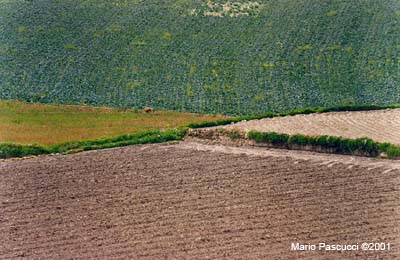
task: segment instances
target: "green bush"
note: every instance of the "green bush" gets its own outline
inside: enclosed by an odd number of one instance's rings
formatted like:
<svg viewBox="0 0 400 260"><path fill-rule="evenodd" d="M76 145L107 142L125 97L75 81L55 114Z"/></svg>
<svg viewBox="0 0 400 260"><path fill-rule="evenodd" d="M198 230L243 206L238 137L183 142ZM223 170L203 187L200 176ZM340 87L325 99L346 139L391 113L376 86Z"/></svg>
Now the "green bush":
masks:
<svg viewBox="0 0 400 260"><path fill-rule="evenodd" d="M391 146L386 150L386 154L389 155L387 156L393 158L400 157L400 147L398 146Z"/></svg>
<svg viewBox="0 0 400 260"><path fill-rule="evenodd" d="M315 139L306 138L306 136L298 134L290 136L288 142L289 144L304 145L314 144L313 142Z"/></svg>
<svg viewBox="0 0 400 260"><path fill-rule="evenodd" d="M51 152L45 147L37 145L23 145L8 143L0 143L0 158L24 157L27 156L45 154L47 154Z"/></svg>
<svg viewBox="0 0 400 260"><path fill-rule="evenodd" d="M386 153L388 157L393 158L399 158L400 156L400 146L395 145L388 143L381 143L383 144L379 144L379 150Z"/></svg>

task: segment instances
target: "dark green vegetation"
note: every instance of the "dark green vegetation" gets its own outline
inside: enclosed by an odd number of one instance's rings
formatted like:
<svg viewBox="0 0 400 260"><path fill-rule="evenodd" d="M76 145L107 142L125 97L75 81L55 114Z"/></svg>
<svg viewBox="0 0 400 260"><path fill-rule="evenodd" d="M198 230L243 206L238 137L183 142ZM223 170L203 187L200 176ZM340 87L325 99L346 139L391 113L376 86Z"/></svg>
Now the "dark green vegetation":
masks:
<svg viewBox="0 0 400 260"><path fill-rule="evenodd" d="M312 107L296 109L292 110L288 112L278 113L269 112L262 114L258 115L240 116L226 118L213 121L206 121L198 123L192 123L188 124L188 127L193 128L198 128L218 126L225 125L232 123L236 123L245 120L252 120L257 119L277 117L284 116L290 116L300 114L323 113L329 112L350 111L359 111L378 110L392 108L400 108L400 104L394 104L390 105L352 105L329 107Z"/></svg>
<svg viewBox="0 0 400 260"><path fill-rule="evenodd" d="M185 133L185 129L172 129L164 131L145 131L133 134L122 135L110 138L105 138L90 140L78 141L62 143L48 146L32 145L23 145L8 143L0 143L0 158L5 158L20 157L53 153L69 153L89 150L109 148L136 144L159 143L182 139Z"/></svg>
<svg viewBox="0 0 400 260"><path fill-rule="evenodd" d="M248 138L259 143L268 143L273 145L282 146L286 148L291 148L294 144L298 147L307 146L318 147L335 153L363 155L372 157L376 157L384 153L391 158L395 158L400 156L400 147L389 143L379 143L367 138L363 138L351 139L347 138L323 135L324 136L308 136L299 134L295 135L290 135L273 132L264 132L250 131L248 134Z"/></svg>
<svg viewBox="0 0 400 260"><path fill-rule="evenodd" d="M49 149L43 146L37 145L23 145L11 143L0 143L0 158L4 158L21 157L38 155L50 153Z"/></svg>
<svg viewBox="0 0 400 260"><path fill-rule="evenodd" d="M210 12L215 14L221 11L224 1L216 0L212 7L207 6L207 1L177 0L162 1L158 0L0 0L0 98L13 98L43 102L72 103L140 108L146 106L200 112L253 115L270 111L281 112L301 107L318 106L335 106L341 104L388 104L400 102L400 0L356 0L352 1L334 0L261 0L244 15L232 10L217 17L210 16ZM249 1L236 0L245 3Z"/></svg>

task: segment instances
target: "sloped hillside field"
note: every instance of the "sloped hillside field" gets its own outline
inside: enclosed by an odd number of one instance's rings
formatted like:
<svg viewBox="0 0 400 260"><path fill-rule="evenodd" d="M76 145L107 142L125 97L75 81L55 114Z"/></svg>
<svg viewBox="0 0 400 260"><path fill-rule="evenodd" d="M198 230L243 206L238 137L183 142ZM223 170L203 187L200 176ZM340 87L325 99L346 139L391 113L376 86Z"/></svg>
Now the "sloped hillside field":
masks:
<svg viewBox="0 0 400 260"><path fill-rule="evenodd" d="M268 111L288 110L296 107L375 103L383 104L400 102L400 2L396 0L358 0L354 1L328 0L213 1L169 0L55 0L0 0L0 98L15 98L40 102L83 103L124 107L139 107L148 106L197 112L218 112L232 114L253 114Z"/></svg>
<svg viewBox="0 0 400 260"><path fill-rule="evenodd" d="M309 153L204 145L193 143L181 143L173 145L147 145L88 152L65 156L51 156L18 161L0 161L0 259L76 259L282 259L398 259L400 242L400 163L396 161L369 159L345 156L313 154ZM291 243L316 244L320 243L335 244L390 243L390 250L378 251L291 251Z"/></svg>
<svg viewBox="0 0 400 260"><path fill-rule="evenodd" d="M244 132L248 132L252 130L262 132L274 132L290 134L302 134L312 136L328 135L333 136L339 136L349 138L358 138L367 137L382 143L387 142L400 145L400 109L388 109L386 110L362 111L340 112L332 112L319 114L299 115L282 117L268 118L257 120L244 121L220 127L231 130L236 129Z"/></svg>

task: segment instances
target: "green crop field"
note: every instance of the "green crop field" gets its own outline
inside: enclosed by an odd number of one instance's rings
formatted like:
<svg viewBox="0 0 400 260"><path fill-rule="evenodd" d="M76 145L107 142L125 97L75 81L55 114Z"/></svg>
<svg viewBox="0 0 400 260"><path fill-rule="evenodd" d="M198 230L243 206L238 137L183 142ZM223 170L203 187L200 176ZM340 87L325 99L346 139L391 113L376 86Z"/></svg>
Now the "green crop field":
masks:
<svg viewBox="0 0 400 260"><path fill-rule="evenodd" d="M400 103L400 0L261 0L257 1L145 0L0 0L0 98L7 99L11 98L39 102L102 105L118 107L140 108L144 106L195 112L235 114L254 114L271 111L285 111L299 107L365 104L381 104Z"/></svg>

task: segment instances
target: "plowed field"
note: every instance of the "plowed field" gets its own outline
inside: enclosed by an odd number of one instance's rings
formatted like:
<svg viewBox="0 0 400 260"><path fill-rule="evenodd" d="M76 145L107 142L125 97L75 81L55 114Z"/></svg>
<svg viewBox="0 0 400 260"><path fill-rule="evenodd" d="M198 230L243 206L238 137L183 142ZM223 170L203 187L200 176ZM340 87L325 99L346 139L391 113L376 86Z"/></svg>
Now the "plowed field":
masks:
<svg viewBox="0 0 400 260"><path fill-rule="evenodd" d="M400 162L335 155L314 154L307 152L268 150L252 147L237 148L184 142L173 145L147 145L86 152L65 156L51 156L14 161L8 160L0 163L0 259L226 259L400 259ZM323 242L337 244L371 242L391 243L391 251L353 251L337 252L315 251L300 252L291 250L291 243L313 243Z"/></svg>
<svg viewBox="0 0 400 260"><path fill-rule="evenodd" d="M390 142L396 144L400 144L400 109L390 109L386 110L364 111L340 112L334 112L317 114L299 115L283 117L267 118L259 120L253 120L229 125L223 127L229 129L239 129L246 131L254 130L264 132L276 132L290 134L321 135L343 136L349 138L368 137L379 142Z"/></svg>

